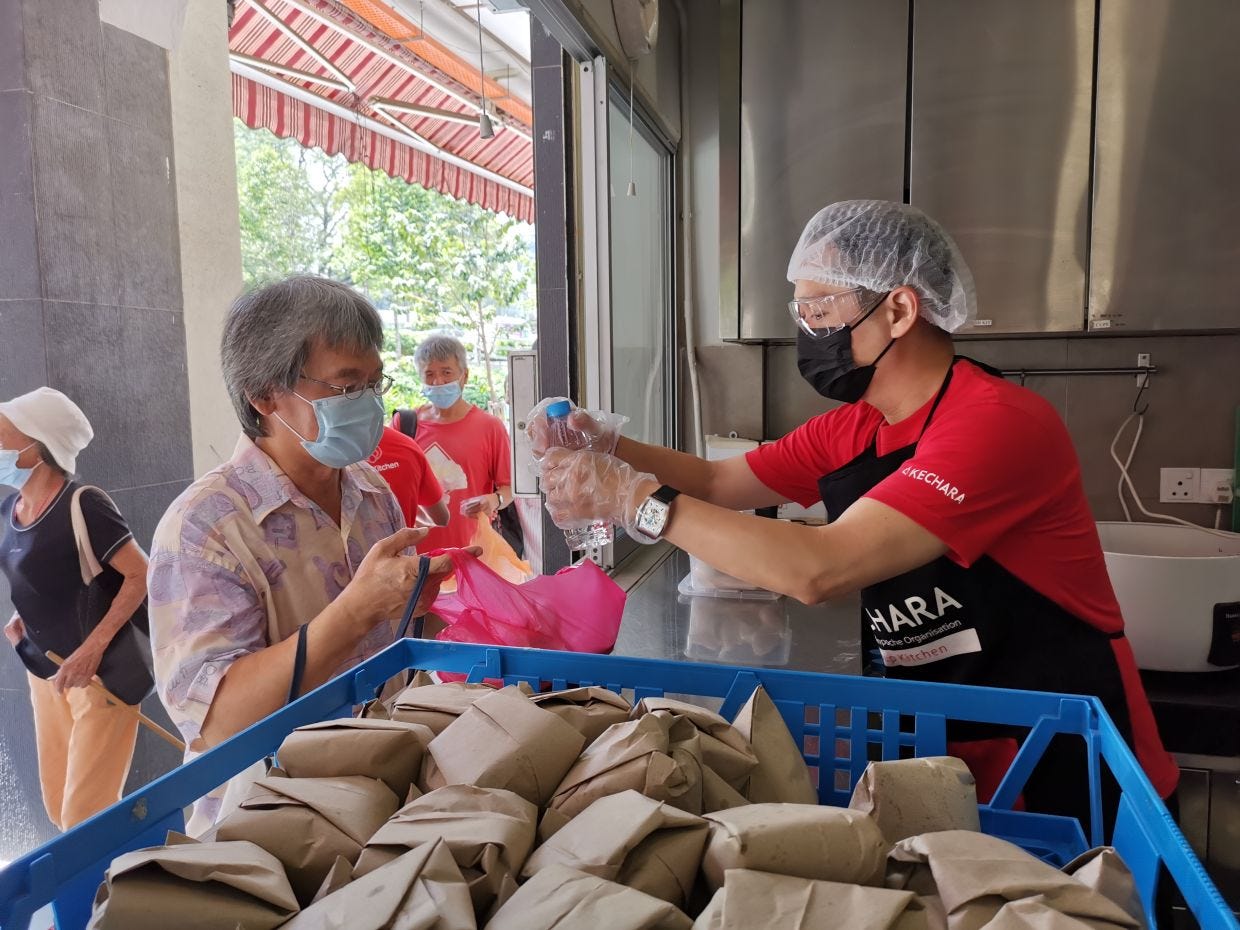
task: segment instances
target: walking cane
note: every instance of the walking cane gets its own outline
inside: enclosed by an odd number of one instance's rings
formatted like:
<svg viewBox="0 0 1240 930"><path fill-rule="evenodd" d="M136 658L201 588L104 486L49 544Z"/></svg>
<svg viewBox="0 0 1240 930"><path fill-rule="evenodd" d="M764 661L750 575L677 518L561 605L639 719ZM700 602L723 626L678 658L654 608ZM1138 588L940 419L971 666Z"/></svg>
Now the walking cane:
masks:
<svg viewBox="0 0 1240 930"><path fill-rule="evenodd" d="M129 709L137 715L139 721L161 738L175 747L183 754L186 748L183 742L150 718L143 714L138 706L128 704L114 694L96 679L92 678L87 686L93 690L104 695L112 704ZM45 655L58 667L64 666L64 659L54 652L49 651Z"/></svg>

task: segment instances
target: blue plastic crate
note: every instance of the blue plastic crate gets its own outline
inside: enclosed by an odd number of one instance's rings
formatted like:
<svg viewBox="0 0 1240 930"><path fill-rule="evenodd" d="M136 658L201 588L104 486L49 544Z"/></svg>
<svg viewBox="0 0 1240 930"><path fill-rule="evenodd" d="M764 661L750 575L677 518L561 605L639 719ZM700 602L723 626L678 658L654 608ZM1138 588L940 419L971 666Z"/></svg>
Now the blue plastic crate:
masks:
<svg viewBox="0 0 1240 930"><path fill-rule="evenodd" d="M818 776L821 802L843 806L874 751L884 759L945 754L948 720L1030 727L1030 733L991 803L982 809L982 829L1018 844L1050 862L1060 865L1091 846L1111 842L1132 870L1150 911L1160 865L1165 866L1202 928L1240 928L1097 699L1050 694L798 672L421 641L406 639L122 801L0 871L0 929L25 930L32 912L52 901L60 930L79 930L86 925L96 889L112 859L123 852L163 843L166 831L184 829L183 808L276 748L293 728L346 714L387 679L408 668L423 668L465 673L475 682L486 678L565 687L590 684L631 691L634 700L669 693L722 699L721 713L730 720L759 683L766 688ZM1077 734L1086 741L1094 809L1089 843L1076 820L1010 810L1050 738L1058 733ZM1105 838L1097 808L1102 764L1112 771L1123 793L1113 836Z"/></svg>

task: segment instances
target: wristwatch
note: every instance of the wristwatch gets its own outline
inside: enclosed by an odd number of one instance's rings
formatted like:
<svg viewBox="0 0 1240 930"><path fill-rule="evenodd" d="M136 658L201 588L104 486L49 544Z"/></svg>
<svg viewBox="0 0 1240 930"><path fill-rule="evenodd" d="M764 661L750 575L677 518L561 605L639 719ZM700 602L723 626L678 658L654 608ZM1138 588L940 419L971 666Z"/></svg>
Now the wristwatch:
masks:
<svg viewBox="0 0 1240 930"><path fill-rule="evenodd" d="M670 503L682 492L664 484L641 503L636 511L635 530L652 541L661 537L666 529L670 516Z"/></svg>

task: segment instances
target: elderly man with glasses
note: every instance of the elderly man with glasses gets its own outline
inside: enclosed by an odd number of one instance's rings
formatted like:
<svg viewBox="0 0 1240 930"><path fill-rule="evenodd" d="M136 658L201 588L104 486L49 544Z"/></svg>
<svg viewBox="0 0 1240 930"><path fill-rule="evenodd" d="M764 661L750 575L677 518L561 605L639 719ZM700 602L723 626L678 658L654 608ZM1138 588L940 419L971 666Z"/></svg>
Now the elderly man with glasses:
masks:
<svg viewBox="0 0 1240 930"><path fill-rule="evenodd" d="M297 276L245 295L231 307L222 339L222 371L244 433L230 459L193 483L172 505L156 529L150 562L150 608L156 683L164 705L186 739L188 760L281 707L289 695L300 639L304 639L303 693L392 644L419 568L411 550L426 532L407 528L399 505L382 477L365 462L377 445L384 423L382 396L391 386L381 363L382 327L374 307L346 285L314 276ZM414 616L427 611L451 562L444 555L435 559ZM190 830L198 833L219 817L222 787L198 804Z"/></svg>

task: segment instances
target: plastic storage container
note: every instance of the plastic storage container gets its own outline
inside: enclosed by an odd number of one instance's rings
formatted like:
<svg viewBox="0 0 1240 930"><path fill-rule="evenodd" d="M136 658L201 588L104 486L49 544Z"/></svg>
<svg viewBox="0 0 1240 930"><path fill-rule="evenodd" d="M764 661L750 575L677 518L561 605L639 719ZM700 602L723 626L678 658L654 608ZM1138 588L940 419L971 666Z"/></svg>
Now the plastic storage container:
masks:
<svg viewBox="0 0 1240 930"><path fill-rule="evenodd" d="M777 593L757 587L718 570L693 555L689 555L690 571L679 584L678 590L681 595L764 600L777 600L782 596Z"/></svg>
<svg viewBox="0 0 1240 930"><path fill-rule="evenodd" d="M786 665L791 657L792 639L786 599L782 597L768 598L744 598L682 595L678 601L689 609L689 620L684 655L693 660L768 667ZM686 590L683 581L680 590Z"/></svg>
<svg viewBox="0 0 1240 930"><path fill-rule="evenodd" d="M377 685L407 668L428 668L467 674L471 681L502 678L507 682L549 683L554 688L594 684L627 691L634 700L670 692L723 699L720 712L730 720L759 683L767 689L817 776L821 803L844 805L869 760L945 754L947 720L999 723L1031 729L991 803L980 809L983 830L1016 843L1053 864L1062 864L1092 845L1111 842L1132 871L1148 912L1151 908L1160 864L1164 864L1202 928L1240 928L1097 699L929 683L460 644L404 640L6 867L0 873L0 928L25 930L32 912L53 901L60 930L81 930L87 922L95 892L111 859L124 852L162 843L167 830L182 830L184 807L272 751L297 726L348 714L353 706L372 696ZM1088 827L1091 843L1076 820L1011 810L1026 778L1054 733L1078 734L1085 740L1095 812ZM1100 767L1105 763L1122 791L1113 835L1104 837L1100 811Z"/></svg>

